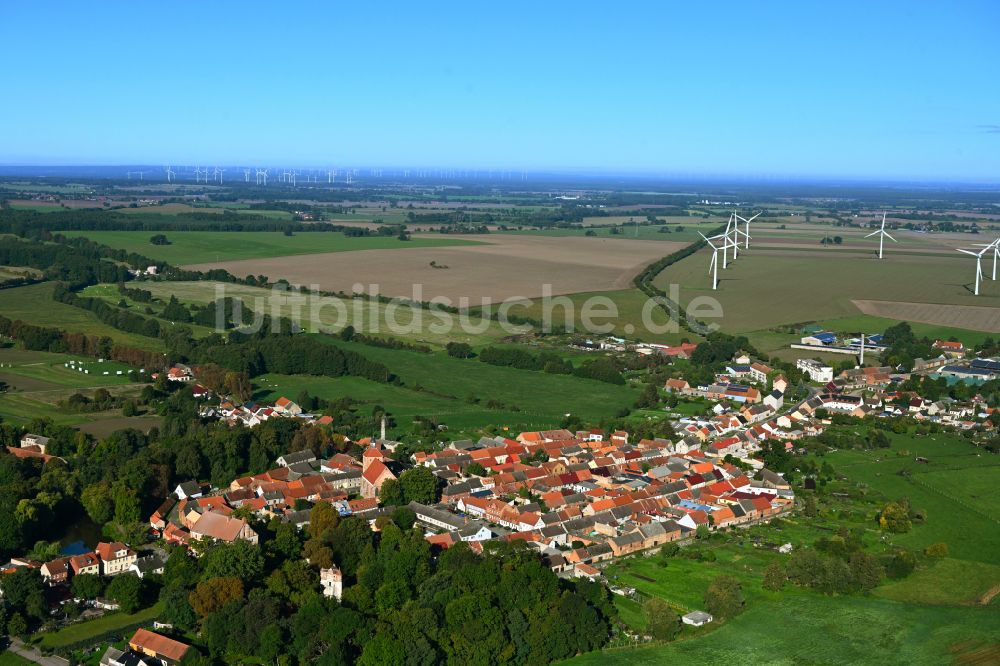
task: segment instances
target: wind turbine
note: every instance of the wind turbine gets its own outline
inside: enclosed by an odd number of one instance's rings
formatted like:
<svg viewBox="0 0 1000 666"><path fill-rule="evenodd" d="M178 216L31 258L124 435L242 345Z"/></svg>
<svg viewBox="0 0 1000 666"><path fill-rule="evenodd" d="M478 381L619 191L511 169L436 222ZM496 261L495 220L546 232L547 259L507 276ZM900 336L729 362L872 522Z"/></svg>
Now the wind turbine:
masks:
<svg viewBox="0 0 1000 666"><path fill-rule="evenodd" d="M165 169L167 180L168 183L172 182L173 176L176 174L172 170L170 166L166 166Z"/></svg>
<svg viewBox="0 0 1000 666"><path fill-rule="evenodd" d="M982 267L981 260L983 255L991 248L986 247L977 252L963 249L958 249L959 252L976 257L977 263L975 282L974 289L974 295L979 295L979 291L980 281L982 277Z"/></svg>
<svg viewBox="0 0 1000 666"><path fill-rule="evenodd" d="M739 233L738 217L734 209L727 224L727 228L726 232L727 236L727 242L730 243L733 248L733 261L738 257L739 241L738 235ZM731 240L728 237L729 234L733 234Z"/></svg>
<svg viewBox="0 0 1000 666"><path fill-rule="evenodd" d="M989 244L974 244L975 246L993 250L993 262L991 279L996 282L997 276L996 278L998 258L1000 258L1000 238L998 238Z"/></svg>
<svg viewBox="0 0 1000 666"><path fill-rule="evenodd" d="M729 236L733 233L733 225L736 224L735 219L735 213L732 213L727 223L725 231L722 234L712 237L716 239L722 238L723 242L722 248L723 254L723 269L728 269L728 248L733 246L733 260L737 258L738 240Z"/></svg>
<svg viewBox="0 0 1000 666"><path fill-rule="evenodd" d="M736 220L741 220L745 223L745 231L743 232L739 231L738 226L738 221L736 224L736 231L744 236L744 249L749 249L749 241L751 237L749 233L750 222L756 219L761 213L757 213L748 219L735 214Z"/></svg>
<svg viewBox="0 0 1000 666"><path fill-rule="evenodd" d="M251 169L249 168L244 168L245 182L249 183L250 181L250 177Z"/></svg>
<svg viewBox="0 0 1000 666"><path fill-rule="evenodd" d="M712 276L712 289L716 291L718 283L718 256L719 248L714 245L711 240L699 231L699 234L713 251L712 258L710 261L709 272ZM723 246L723 250L725 253L725 246ZM719 238L717 235L715 238Z"/></svg>
<svg viewBox="0 0 1000 666"><path fill-rule="evenodd" d="M884 240L886 237L895 242L897 242L892 236L885 231L886 215L884 211L883 215L883 219L879 230L865 236L865 238L877 235L879 236L879 259L883 259L883 250Z"/></svg>

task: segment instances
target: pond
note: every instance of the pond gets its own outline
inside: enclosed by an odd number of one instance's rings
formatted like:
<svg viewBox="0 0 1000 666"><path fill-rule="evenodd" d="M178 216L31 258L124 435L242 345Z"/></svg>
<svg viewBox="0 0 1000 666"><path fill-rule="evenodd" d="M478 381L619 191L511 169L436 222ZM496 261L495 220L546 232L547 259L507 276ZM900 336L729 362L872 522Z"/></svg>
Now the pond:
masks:
<svg viewBox="0 0 1000 666"><path fill-rule="evenodd" d="M91 551L95 548L98 542L103 539L101 527L92 521L85 513L67 527L66 531L59 540L62 555L76 555Z"/></svg>

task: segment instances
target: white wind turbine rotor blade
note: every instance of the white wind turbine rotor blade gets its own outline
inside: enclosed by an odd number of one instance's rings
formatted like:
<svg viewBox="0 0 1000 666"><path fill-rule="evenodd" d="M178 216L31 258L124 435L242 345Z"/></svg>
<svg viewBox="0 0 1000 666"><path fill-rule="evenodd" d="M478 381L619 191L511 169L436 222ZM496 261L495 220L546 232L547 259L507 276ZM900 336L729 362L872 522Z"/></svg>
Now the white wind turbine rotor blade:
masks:
<svg viewBox="0 0 1000 666"><path fill-rule="evenodd" d="M880 230L878 230L865 236L865 238L867 238L878 235L883 232Z"/></svg>
<svg viewBox="0 0 1000 666"><path fill-rule="evenodd" d="M881 230L882 228L884 231L886 220L886 212L883 212L883 218L881 226Z"/></svg>
<svg viewBox="0 0 1000 666"><path fill-rule="evenodd" d="M894 242L898 242L887 232L882 232L884 236L888 238Z"/></svg>
<svg viewBox="0 0 1000 666"><path fill-rule="evenodd" d="M980 255L977 253L969 250L963 249L958 249L956 250L960 252L966 254L970 256L978 257Z"/></svg>

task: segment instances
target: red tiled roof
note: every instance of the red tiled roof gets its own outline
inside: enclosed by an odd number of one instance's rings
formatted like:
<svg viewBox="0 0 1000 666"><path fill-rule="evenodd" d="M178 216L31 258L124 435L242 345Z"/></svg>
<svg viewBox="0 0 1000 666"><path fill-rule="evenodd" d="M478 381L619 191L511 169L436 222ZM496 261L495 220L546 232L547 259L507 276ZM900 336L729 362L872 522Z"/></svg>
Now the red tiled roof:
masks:
<svg viewBox="0 0 1000 666"><path fill-rule="evenodd" d="M128 645L134 650L166 658L171 661L180 662L190 647L180 642L144 629L139 628L130 640Z"/></svg>

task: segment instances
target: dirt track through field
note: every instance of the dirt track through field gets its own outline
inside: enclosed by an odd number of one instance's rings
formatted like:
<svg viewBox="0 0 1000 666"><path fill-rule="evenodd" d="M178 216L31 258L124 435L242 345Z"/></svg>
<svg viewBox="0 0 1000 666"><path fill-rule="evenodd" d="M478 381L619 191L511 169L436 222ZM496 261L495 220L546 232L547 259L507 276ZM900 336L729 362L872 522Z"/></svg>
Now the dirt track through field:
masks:
<svg viewBox="0 0 1000 666"><path fill-rule="evenodd" d="M530 298L542 296L544 283L551 285L552 295L630 288L634 276L650 263L683 247L686 243L666 241L647 242L638 240L583 237L499 235L468 236L480 244L466 246L358 251L245 260L187 266L195 270L222 268L238 276L265 274L273 280L282 278L299 285L318 284L323 290L351 292L356 284L376 284L383 295L412 297L414 284L422 285L421 301L444 296L456 304L466 296L475 307L485 298L494 303L515 296Z"/></svg>
<svg viewBox="0 0 1000 666"><path fill-rule="evenodd" d="M912 303L895 301L853 300L854 305L858 307L864 314L904 321L909 321L989 332L1000 332L1000 308L960 305Z"/></svg>

